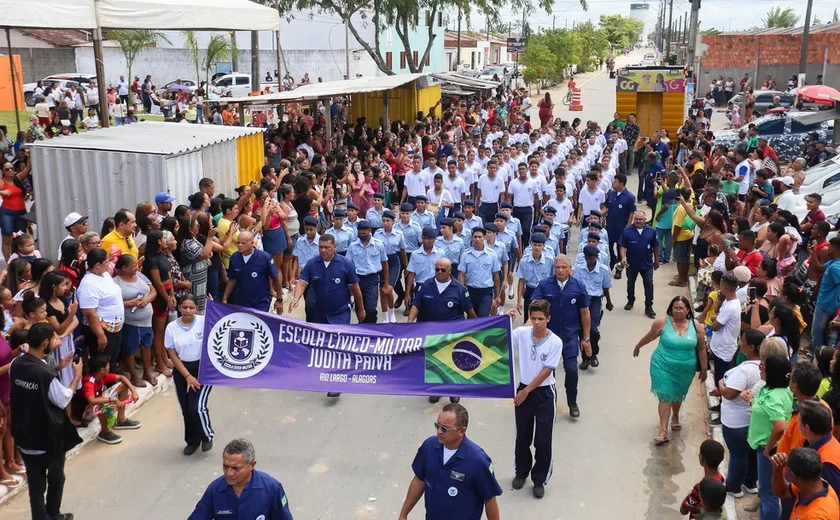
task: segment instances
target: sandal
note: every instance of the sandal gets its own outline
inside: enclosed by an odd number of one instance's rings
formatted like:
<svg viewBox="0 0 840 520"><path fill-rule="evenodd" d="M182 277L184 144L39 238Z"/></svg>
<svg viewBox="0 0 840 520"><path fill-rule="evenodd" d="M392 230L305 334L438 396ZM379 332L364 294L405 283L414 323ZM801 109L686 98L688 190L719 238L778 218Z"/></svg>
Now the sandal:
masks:
<svg viewBox="0 0 840 520"><path fill-rule="evenodd" d="M14 489L22 482L12 478L4 480L0 481L0 485L4 486L10 489Z"/></svg>
<svg viewBox="0 0 840 520"><path fill-rule="evenodd" d="M678 422L672 422L671 425L671 430L674 431L680 431L681 429L681 424Z"/></svg>
<svg viewBox="0 0 840 520"><path fill-rule="evenodd" d="M668 434L661 433L658 437L654 438L654 442L656 446L661 446L671 441L667 435Z"/></svg>
<svg viewBox="0 0 840 520"><path fill-rule="evenodd" d="M137 388L143 388L147 387L147 386L146 382L142 379L135 379L137 380L132 380L130 381L133 386Z"/></svg>
<svg viewBox="0 0 840 520"><path fill-rule="evenodd" d="M678 287L684 287L687 285L684 283L679 283L676 281L672 281L668 283L669 286Z"/></svg>
<svg viewBox="0 0 840 520"><path fill-rule="evenodd" d="M157 378L150 374L148 375L144 375L142 379L148 382L153 386L157 386Z"/></svg>

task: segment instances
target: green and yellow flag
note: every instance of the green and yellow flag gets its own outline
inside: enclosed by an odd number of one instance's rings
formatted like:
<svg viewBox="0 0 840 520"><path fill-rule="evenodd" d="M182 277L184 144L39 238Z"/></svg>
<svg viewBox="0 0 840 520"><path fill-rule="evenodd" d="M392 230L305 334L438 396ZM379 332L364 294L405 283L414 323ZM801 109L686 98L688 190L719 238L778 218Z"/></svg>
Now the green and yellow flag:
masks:
<svg viewBox="0 0 840 520"><path fill-rule="evenodd" d="M488 328L480 331L453 334L431 335L425 337L425 382L433 384L481 384L510 385L510 355L507 346L507 330L500 328Z"/></svg>

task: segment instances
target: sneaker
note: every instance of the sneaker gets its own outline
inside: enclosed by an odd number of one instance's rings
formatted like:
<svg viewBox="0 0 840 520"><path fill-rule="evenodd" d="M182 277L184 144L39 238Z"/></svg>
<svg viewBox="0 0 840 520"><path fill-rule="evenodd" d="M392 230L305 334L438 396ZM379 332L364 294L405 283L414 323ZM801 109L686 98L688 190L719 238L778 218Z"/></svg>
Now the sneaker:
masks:
<svg viewBox="0 0 840 520"><path fill-rule="evenodd" d="M593 355L590 359L590 366L594 368L597 368L599 365L600 364L598 359L596 355Z"/></svg>
<svg viewBox="0 0 840 520"><path fill-rule="evenodd" d="M439 402L441 398L440 396L430 396L428 399L429 402L434 404Z"/></svg>
<svg viewBox="0 0 840 520"><path fill-rule="evenodd" d="M743 485L743 489L745 489L747 493L752 494L757 494L758 492L758 488L756 487L752 487L752 488L744 486Z"/></svg>
<svg viewBox="0 0 840 520"><path fill-rule="evenodd" d="M727 492L727 494L732 496L735 498L741 498L744 496L744 492L745 491L741 490L737 492Z"/></svg>
<svg viewBox="0 0 840 520"><path fill-rule="evenodd" d="M526 477L518 476L517 476L513 479L512 484L512 486L514 490L519 490L523 488L526 481Z"/></svg>
<svg viewBox="0 0 840 520"><path fill-rule="evenodd" d="M97 440L107 444L118 444L122 441L122 437L109 430L106 432L100 432L98 436L97 435Z"/></svg>
<svg viewBox="0 0 840 520"><path fill-rule="evenodd" d="M201 444L201 448L202 452L207 452L211 450L213 446L213 441L214 440L211 439L207 440L203 440Z"/></svg>
<svg viewBox="0 0 840 520"><path fill-rule="evenodd" d="M459 403L460 401L460 397L450 397L450 403Z"/></svg>
<svg viewBox="0 0 840 520"><path fill-rule="evenodd" d="M579 418L580 416L580 411L578 405L575 403L570 403L569 406L570 412L569 410L570 417L575 418Z"/></svg>
<svg viewBox="0 0 840 520"><path fill-rule="evenodd" d="M74 520L74 515L71 513L62 513L64 514L60 514L57 518L59 520Z"/></svg>
<svg viewBox="0 0 840 520"><path fill-rule="evenodd" d="M341 393L339 392L328 392L327 395L327 397L334 398L340 397Z"/></svg>
<svg viewBox="0 0 840 520"><path fill-rule="evenodd" d="M512 285L510 285L508 291L508 298L509 300L513 300L514 296L514 289Z"/></svg>
<svg viewBox="0 0 840 520"><path fill-rule="evenodd" d="M193 454L197 451L198 447L198 445L187 445L183 450L183 454L187 456L189 456Z"/></svg>
<svg viewBox="0 0 840 520"><path fill-rule="evenodd" d="M580 364L579 367L580 371L584 371L588 369L590 365L590 363L589 359L583 359Z"/></svg>
<svg viewBox="0 0 840 520"><path fill-rule="evenodd" d="M635 303L629 302L624 306L624 310L627 311L632 310Z"/></svg>
<svg viewBox="0 0 840 520"><path fill-rule="evenodd" d="M718 414L721 410L721 405L719 402L718 404L707 408L711 412L718 412Z"/></svg>
<svg viewBox="0 0 840 520"><path fill-rule="evenodd" d="M141 424L139 421L134 421L127 418L124 422L120 423L116 423L112 429L119 430L123 430L136 429L140 428Z"/></svg>
<svg viewBox="0 0 840 520"><path fill-rule="evenodd" d="M540 483L535 483L534 485L533 492L533 496L538 499L540 499L544 497L545 493L544 485Z"/></svg>

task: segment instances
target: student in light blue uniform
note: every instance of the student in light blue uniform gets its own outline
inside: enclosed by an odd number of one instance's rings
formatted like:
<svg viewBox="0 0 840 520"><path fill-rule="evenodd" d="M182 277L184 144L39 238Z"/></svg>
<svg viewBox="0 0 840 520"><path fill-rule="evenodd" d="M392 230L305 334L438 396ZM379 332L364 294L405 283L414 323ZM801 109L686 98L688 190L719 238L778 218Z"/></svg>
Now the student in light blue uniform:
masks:
<svg viewBox="0 0 840 520"><path fill-rule="evenodd" d="M530 251L522 257L516 273L519 278L517 296L517 310L524 315L524 322L528 322L528 309L531 302L533 293L538 284L545 278L552 276L553 272L553 256L549 257L545 252L546 237L543 233L533 232L531 238Z"/></svg>
<svg viewBox="0 0 840 520"><path fill-rule="evenodd" d="M557 256L559 247L558 243L552 236L548 234L548 228L544 225L541 224L536 226L532 229L532 233L541 233L545 238L545 245L542 253L551 259ZM532 249L531 244L528 244L523 252L523 256L532 253Z"/></svg>
<svg viewBox="0 0 840 520"><path fill-rule="evenodd" d="M441 232L434 245L444 251L445 255L451 262L453 271L457 272L457 266L465 249L465 245L463 241L460 237L454 235L454 219L445 217L440 220Z"/></svg>
<svg viewBox="0 0 840 520"><path fill-rule="evenodd" d="M324 234L334 236L336 252L341 255L345 255L349 247L350 243L356 239L356 235L355 230L346 224L346 212L340 208L333 211L333 226L326 229Z"/></svg>
<svg viewBox="0 0 840 520"><path fill-rule="evenodd" d="M377 229L373 236L384 243L388 260L388 283L394 290L387 293L381 291L380 295L381 307L385 318L383 322L390 323L397 323L394 310L396 286L401 280L401 272L408 263L406 252L406 242L402 232L394 228L395 214L389 210L384 210L382 217L383 228Z"/></svg>
<svg viewBox="0 0 840 520"><path fill-rule="evenodd" d="M494 302L498 305L501 303L500 295L501 285L501 263L498 255L485 246L485 229L478 227L472 230L473 247L465 251L459 263L459 276L461 283L468 288L470 298L477 316L482 317L489 316Z"/></svg>
<svg viewBox="0 0 840 520"><path fill-rule="evenodd" d="M559 248L563 251L557 251L555 248L555 252L565 254L568 242L564 226L560 223L555 221L556 211L552 206L547 206L543 211L544 217L540 222L547 227L547 236L550 236L553 240L559 244Z"/></svg>
<svg viewBox="0 0 840 520"><path fill-rule="evenodd" d="M359 207L358 205L352 202L348 202L346 206L346 219L344 225L352 230L354 234L354 236L358 236L357 229L358 223L364 220L364 219L358 217Z"/></svg>
<svg viewBox="0 0 840 520"><path fill-rule="evenodd" d="M435 264L438 259L445 257L444 251L434 245L437 238L437 230L433 227L425 227L422 232L422 247L412 253L407 269L408 274L407 279L407 288L410 292L406 293L406 309L403 315L407 316L410 312L410 298L421 284L435 275Z"/></svg>
<svg viewBox="0 0 840 520"><path fill-rule="evenodd" d="M400 209L400 220L394 224L394 229L403 233L406 246L407 260L408 262L413 252L420 248L421 242L422 227L416 222L411 219L414 208L413 204L406 202L401 204ZM409 263L403 264L403 276L398 281L395 291L396 296L395 307L399 307L403 303L405 295L406 289L405 281L407 276L405 269ZM404 313L407 317L407 312L410 310L407 305Z"/></svg>
<svg viewBox="0 0 840 520"><path fill-rule="evenodd" d="M320 255L318 246L320 235L316 234L319 223L318 218L310 216L304 217L304 226L305 234L299 236L294 246L293 255L296 259L297 265L293 266L293 273L299 273L308 262L308 261ZM304 293L306 321L309 322L313 312L314 296L310 295L308 286ZM297 274L294 278L297 279Z"/></svg>
<svg viewBox="0 0 840 520"><path fill-rule="evenodd" d="M430 212L426 210L426 207L428 200L426 196L423 195L416 197L416 208L411 216L411 220L419 224L421 228L433 227L436 228L436 215L434 215Z"/></svg>
<svg viewBox="0 0 840 520"><path fill-rule="evenodd" d="M586 370L590 367L599 367L598 359L600 334L599 327L603 313L602 307L611 312L613 308L609 290L612 286L609 265L604 265L599 257L603 254L595 246L587 245L584 249L585 262L584 266L575 266L573 276L582 282L590 298L590 331L592 355L582 354L582 360L579 366L580 370Z"/></svg>
<svg viewBox="0 0 840 520"><path fill-rule="evenodd" d="M455 235L461 238L465 245L465 249L471 246L471 234L470 230L466 228L465 223L466 218L463 212L459 211L453 212L453 219L455 223Z"/></svg>
<svg viewBox="0 0 840 520"><path fill-rule="evenodd" d="M374 233L382 227L382 217L385 210L384 205L385 196L381 193L378 192L373 195L374 202L374 206L369 209L364 218L369 222Z"/></svg>
<svg viewBox="0 0 840 520"><path fill-rule="evenodd" d="M473 229L477 227L483 227L483 221L479 216L475 214L475 202L472 200L465 200L463 203L464 221L464 230L469 233L470 240L472 239L471 234Z"/></svg>
<svg viewBox="0 0 840 520"><path fill-rule="evenodd" d="M377 306L380 289L385 292L389 292L389 267L385 244L372 236L370 223L363 219L357 225L359 236L349 247L347 257L354 263L359 280L359 285L362 293L365 312L365 319L362 323L377 323Z"/></svg>
<svg viewBox="0 0 840 520"><path fill-rule="evenodd" d="M574 267L577 268L585 265L585 258L584 249L587 245L591 245L597 248L599 252L598 258L598 262L609 268L609 253L607 249L607 244L601 240L601 236L595 233L587 233L587 241L580 244L575 258Z"/></svg>
<svg viewBox="0 0 840 520"><path fill-rule="evenodd" d="M489 222L484 226L485 232L485 247L496 253L499 258L501 267L500 276L501 291L500 296L501 300L501 304L496 306L495 301L491 310L491 314L502 314L506 297L505 285L512 276L511 270L514 269L514 264L515 258L508 251L508 246L498 238L502 233L494 222Z"/></svg>
<svg viewBox="0 0 840 520"><path fill-rule="evenodd" d="M592 210L589 217L587 217L586 226L582 226L581 233L579 237L579 242L586 242L586 232L594 231L600 234L605 244L608 244L609 238L607 230L602 228L601 219L601 215L600 211ZM596 229L589 229L593 227Z"/></svg>

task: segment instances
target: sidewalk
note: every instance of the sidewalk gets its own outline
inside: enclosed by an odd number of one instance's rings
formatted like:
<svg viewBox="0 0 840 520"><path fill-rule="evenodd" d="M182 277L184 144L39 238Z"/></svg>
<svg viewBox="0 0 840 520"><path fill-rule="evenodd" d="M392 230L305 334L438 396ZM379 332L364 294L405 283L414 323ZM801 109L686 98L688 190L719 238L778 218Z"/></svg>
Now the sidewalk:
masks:
<svg viewBox="0 0 840 520"><path fill-rule="evenodd" d="M128 417L132 416L136 412L138 408L157 395L169 389L172 385L172 378L168 378L159 374L157 385L153 387L149 384L144 388L136 388L140 397L139 400L128 405L126 412ZM83 442L67 453L68 459L79 453L86 445L95 440L100 431L100 424L98 420L94 420L85 428L80 428L77 430ZM18 494L24 493L28 486L23 475L15 475L17 480L25 480L21 484L16 487L11 489L0 484L0 506Z"/></svg>

